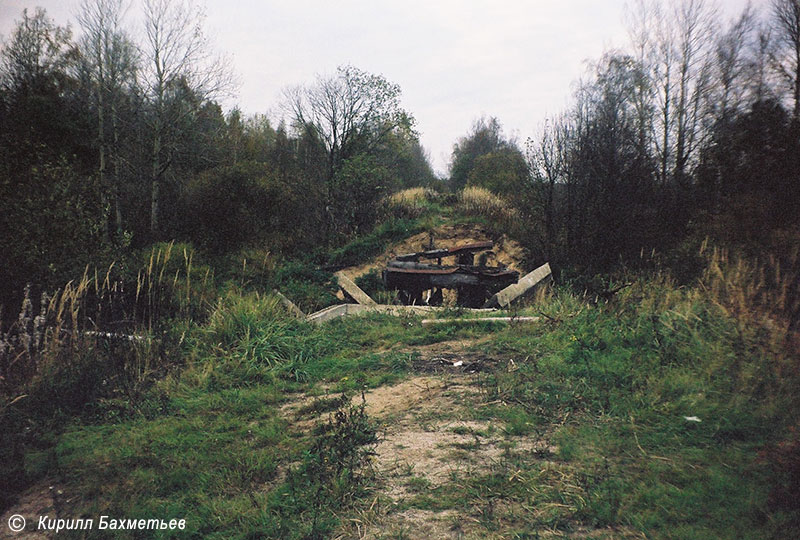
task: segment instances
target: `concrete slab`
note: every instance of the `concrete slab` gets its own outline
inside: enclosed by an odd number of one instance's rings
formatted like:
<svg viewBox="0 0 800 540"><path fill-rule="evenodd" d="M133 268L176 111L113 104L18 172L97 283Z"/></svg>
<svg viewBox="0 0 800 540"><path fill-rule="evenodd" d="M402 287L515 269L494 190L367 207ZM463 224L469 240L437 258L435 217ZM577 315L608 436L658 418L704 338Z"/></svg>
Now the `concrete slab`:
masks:
<svg viewBox="0 0 800 540"><path fill-rule="evenodd" d="M537 284L551 274L549 263L548 262L521 278L518 282L503 289L491 297L483 306L485 308L505 308L518 298L527 292Z"/></svg>

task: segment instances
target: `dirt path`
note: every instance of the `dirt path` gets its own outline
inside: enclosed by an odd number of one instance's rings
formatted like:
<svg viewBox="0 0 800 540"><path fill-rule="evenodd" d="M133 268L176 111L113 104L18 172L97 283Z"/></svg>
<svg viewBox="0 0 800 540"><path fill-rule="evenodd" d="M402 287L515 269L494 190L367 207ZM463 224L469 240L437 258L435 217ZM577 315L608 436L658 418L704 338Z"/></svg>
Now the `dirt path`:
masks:
<svg viewBox="0 0 800 540"><path fill-rule="evenodd" d="M63 492L51 483L44 481L36 484L23 493L16 504L0 517L0 532L9 534L8 538L19 540L44 540L54 537L54 533L41 532L36 530L39 516L47 516L54 519L58 518L58 509L60 500L63 496ZM8 529L12 516L22 516L26 523L25 527L21 532L13 533ZM17 517L13 522L18 524ZM7 538L1 534L1 538Z"/></svg>
<svg viewBox="0 0 800 540"><path fill-rule="evenodd" d="M540 510L520 507L511 498L500 496L483 500L476 496L474 479L500 474L507 479L520 471L508 467L515 459L536 460L544 479L561 473L555 457L559 451L549 440L552 434L548 431L518 436L509 433L508 425L488 408L502 406L487 394L483 383L489 372L516 368L509 357L492 357L480 352L483 339L451 341L403 349L414 357L412 373L400 382L375 388L364 394L366 412L379 426L379 442L375 448L373 496L354 516L349 509L340 528L332 537L339 540L390 539L506 539L517 514ZM40 540L50 537L33 530L37 515L59 516L58 510L69 501L57 486L44 483L30 489L2 519L5 524L13 514L22 514L28 522L27 533L17 534L14 538ZM323 398L318 395L299 395L281 408L281 413L290 421L292 429L308 432L334 408L347 403L348 398L327 392ZM575 527L567 537L558 530L537 530L541 538L597 538L608 532ZM635 537L612 531L614 537ZM355 396L352 403L359 404L362 396Z"/></svg>
<svg viewBox="0 0 800 540"><path fill-rule="evenodd" d="M367 415L379 424L380 442L375 449L376 495L367 511L346 523L335 539L421 538L452 539L486 538L486 530L480 527L474 508L423 508L422 497L440 487L453 484L477 474L484 474L512 452L555 452L556 449L533 437L509 437L501 421L481 419L478 411L487 401L478 380L487 363L500 361L466 350L478 341L440 343L411 349L415 354L415 374L397 384L379 387L365 394ZM286 406L284 410L290 415L308 409L315 398L305 398ZM314 420L300 416L296 419L310 426ZM302 429L303 424L294 424Z"/></svg>

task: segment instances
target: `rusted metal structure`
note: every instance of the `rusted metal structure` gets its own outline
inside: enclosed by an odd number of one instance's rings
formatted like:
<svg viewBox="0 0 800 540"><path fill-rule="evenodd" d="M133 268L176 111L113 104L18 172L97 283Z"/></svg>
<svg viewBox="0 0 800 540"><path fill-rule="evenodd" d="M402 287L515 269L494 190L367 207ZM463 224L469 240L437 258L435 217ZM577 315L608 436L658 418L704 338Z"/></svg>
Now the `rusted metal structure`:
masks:
<svg viewBox="0 0 800 540"><path fill-rule="evenodd" d="M443 289L456 289L458 296L457 305L468 307L480 307L495 293L517 282L520 273L502 266L487 266L486 262L494 245L491 241L458 246L447 249L435 249L432 245L430 250L401 255L388 262L383 272L383 281L387 289L399 290L402 303L413 305L442 305ZM455 264L442 264L443 259L455 257ZM474 261L478 253L478 263ZM437 262L420 262L424 260Z"/></svg>

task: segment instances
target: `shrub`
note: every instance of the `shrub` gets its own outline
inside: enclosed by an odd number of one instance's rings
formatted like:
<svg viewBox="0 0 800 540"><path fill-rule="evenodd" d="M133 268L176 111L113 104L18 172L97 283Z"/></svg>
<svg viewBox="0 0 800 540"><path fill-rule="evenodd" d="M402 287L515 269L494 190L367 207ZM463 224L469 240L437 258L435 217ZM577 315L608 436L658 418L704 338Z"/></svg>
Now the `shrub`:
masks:
<svg viewBox="0 0 800 540"><path fill-rule="evenodd" d="M215 275L219 284L234 285L244 290L251 290L264 291L272 288L271 279L279 264L279 258L268 247L248 247L230 253L209 257L208 262L215 270Z"/></svg>
<svg viewBox="0 0 800 540"><path fill-rule="evenodd" d="M518 211L506 201L485 188L471 186L464 189L458 196L458 207L460 211L466 215L484 218L502 228L506 229L516 226L519 216Z"/></svg>
<svg viewBox="0 0 800 540"><path fill-rule="evenodd" d="M526 187L529 176L527 165L524 156L516 147L508 146L477 157L467 179L467 186L482 187L504 196L513 197Z"/></svg>
<svg viewBox="0 0 800 540"><path fill-rule="evenodd" d="M360 406L342 406L333 414L328 422L317 427L315 438L301 465L289 472L287 483L292 500L302 505L290 509L294 512L311 514L304 520L311 525L307 538L321 538L324 533L328 532L335 519L332 510L351 504L364 490L366 476L363 472L369 464L378 440L377 431L366 415L363 397Z"/></svg>
<svg viewBox="0 0 800 540"><path fill-rule="evenodd" d="M338 302L336 295L338 287L334 282L332 273L320 269L309 262L301 260L299 261L290 261L278 266L271 281L273 287L281 292L305 312L309 313Z"/></svg>
<svg viewBox="0 0 800 540"><path fill-rule="evenodd" d="M358 238L339 248L332 251L329 258L329 265L336 267L343 267L359 264L381 253L389 244L425 230L427 229L422 223L406 219L390 219L377 227L369 234Z"/></svg>
<svg viewBox="0 0 800 540"><path fill-rule="evenodd" d="M101 196L102 188L96 178L80 175L74 166L62 158L54 163L46 163L33 167L14 178L0 177L0 251L5 262L0 265L0 305L13 306L20 302L20 294L27 282L47 290L53 290L80 273L89 264L99 264L108 260L111 248L106 239L104 210Z"/></svg>
<svg viewBox="0 0 800 540"><path fill-rule="evenodd" d="M409 219L419 218L433 208L432 204L438 201L441 197L436 191L430 188L416 187L403 190L395 193L388 197L384 198L381 204L383 213L394 218Z"/></svg>
<svg viewBox="0 0 800 540"><path fill-rule="evenodd" d="M184 208L185 236L205 249L217 253L237 249L254 239L262 238L270 229L270 224L275 218L281 196L277 186L273 180L271 170L263 164L245 163L236 166L213 169L198 176L189 183L186 190L186 200Z"/></svg>
<svg viewBox="0 0 800 540"><path fill-rule="evenodd" d="M373 228L378 218L379 202L384 194L398 184L398 179L391 171L369 155L359 154L345 161L332 182L331 191L330 213L333 219L333 224L338 235L346 238L356 234L361 234Z"/></svg>

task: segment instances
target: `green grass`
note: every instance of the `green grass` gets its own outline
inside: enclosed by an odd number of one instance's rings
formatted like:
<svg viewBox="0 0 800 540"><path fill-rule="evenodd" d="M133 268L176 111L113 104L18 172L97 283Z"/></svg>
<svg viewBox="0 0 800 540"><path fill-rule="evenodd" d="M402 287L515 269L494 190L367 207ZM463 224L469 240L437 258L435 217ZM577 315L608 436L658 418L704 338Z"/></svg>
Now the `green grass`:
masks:
<svg viewBox="0 0 800 540"><path fill-rule="evenodd" d="M568 535L582 528L600 530L599 536L698 539L799 537L797 505L774 499L778 489L791 493L798 456L791 443L798 416L796 360L785 349L775 327L751 313L746 320L734 315L703 288L676 288L667 279L642 278L617 294L612 303L594 303L563 288L519 314L541 316L539 323L522 325L450 324L422 327L419 318L373 314L314 326L290 318L271 296L228 291L205 321L182 327L180 369L169 370L135 404L104 397L25 455L24 465L32 477L56 477L71 498L66 511L72 515L186 519L189 530L180 537L215 538L325 538L357 508L379 495L362 458L375 442L371 420L332 394L358 395L362 390L396 382L414 370L414 357L407 347L452 340L490 337L475 348L494 360L494 369L475 375L484 392L470 414L495 426L508 445L489 468L454 475L438 486L422 477L410 476L405 485L411 495L398 509L456 510L488 533L523 538L545 529ZM298 412L300 418L320 418L320 428L307 429L279 409L299 392L320 396ZM485 435L463 427L454 432L475 437L454 449L454 458L476 451ZM527 440L543 441L545 450L524 450Z"/></svg>
<svg viewBox="0 0 800 540"><path fill-rule="evenodd" d="M402 219L392 218L379 225L369 234L355 239L343 246L332 251L329 256L328 265L336 267L342 267L360 264L381 253L391 244L433 227L437 222L435 216L423 219Z"/></svg>
<svg viewBox="0 0 800 540"><path fill-rule="evenodd" d="M445 493L429 494L413 503L421 508L485 507L482 515L475 515L490 529L523 523L528 531L550 526L568 532L578 526L594 528L616 527L643 532L654 538L766 538L797 534L797 517L769 503L775 480L787 474L759 456L791 434L786 430L796 422L797 400L788 389L797 387L797 378L778 379L791 359L764 345L762 329L745 329L707 298L692 291L675 290L657 281L641 281L613 304L594 305L580 302L572 293L560 293L535 310L547 315L541 324L503 328L488 345L493 355L517 358L514 370L500 368L482 378L489 404L475 412L478 418L502 420L508 436L544 438L556 445L555 463L517 452L514 458L497 465L498 471L454 483L462 488L462 498L449 502ZM494 498L503 501L504 512L489 512L485 504ZM702 422L685 420L696 415Z"/></svg>
<svg viewBox="0 0 800 540"><path fill-rule="evenodd" d="M187 519L188 535L206 538L306 538L323 536L338 523L337 515L369 490L369 482L350 480L353 470L332 471L323 486L320 472L326 469L314 459L332 450L338 463L343 451L320 448L319 440L326 440L328 447L348 447L355 432L349 428L332 443L323 428L317 435L292 427L291 418L279 412L280 405L298 391L312 392L319 383L333 385L333 391L356 394L363 389L393 382L409 371L409 354L373 352L375 344L395 345L419 334L419 330L403 337L409 321L382 316L369 320L348 319L324 326L314 326L289 318L274 298L252 294L231 293L220 301L204 325L194 327L186 338L187 367L159 381L139 404L120 413L115 400L100 400L91 417L75 420L61 432L53 446L29 453L26 466L34 477L35 469L60 478L74 496L68 510L74 514ZM343 409L346 401L320 397L301 414L324 417ZM369 420L350 413L354 426L360 422L363 433ZM97 530L92 537L105 537Z"/></svg>

